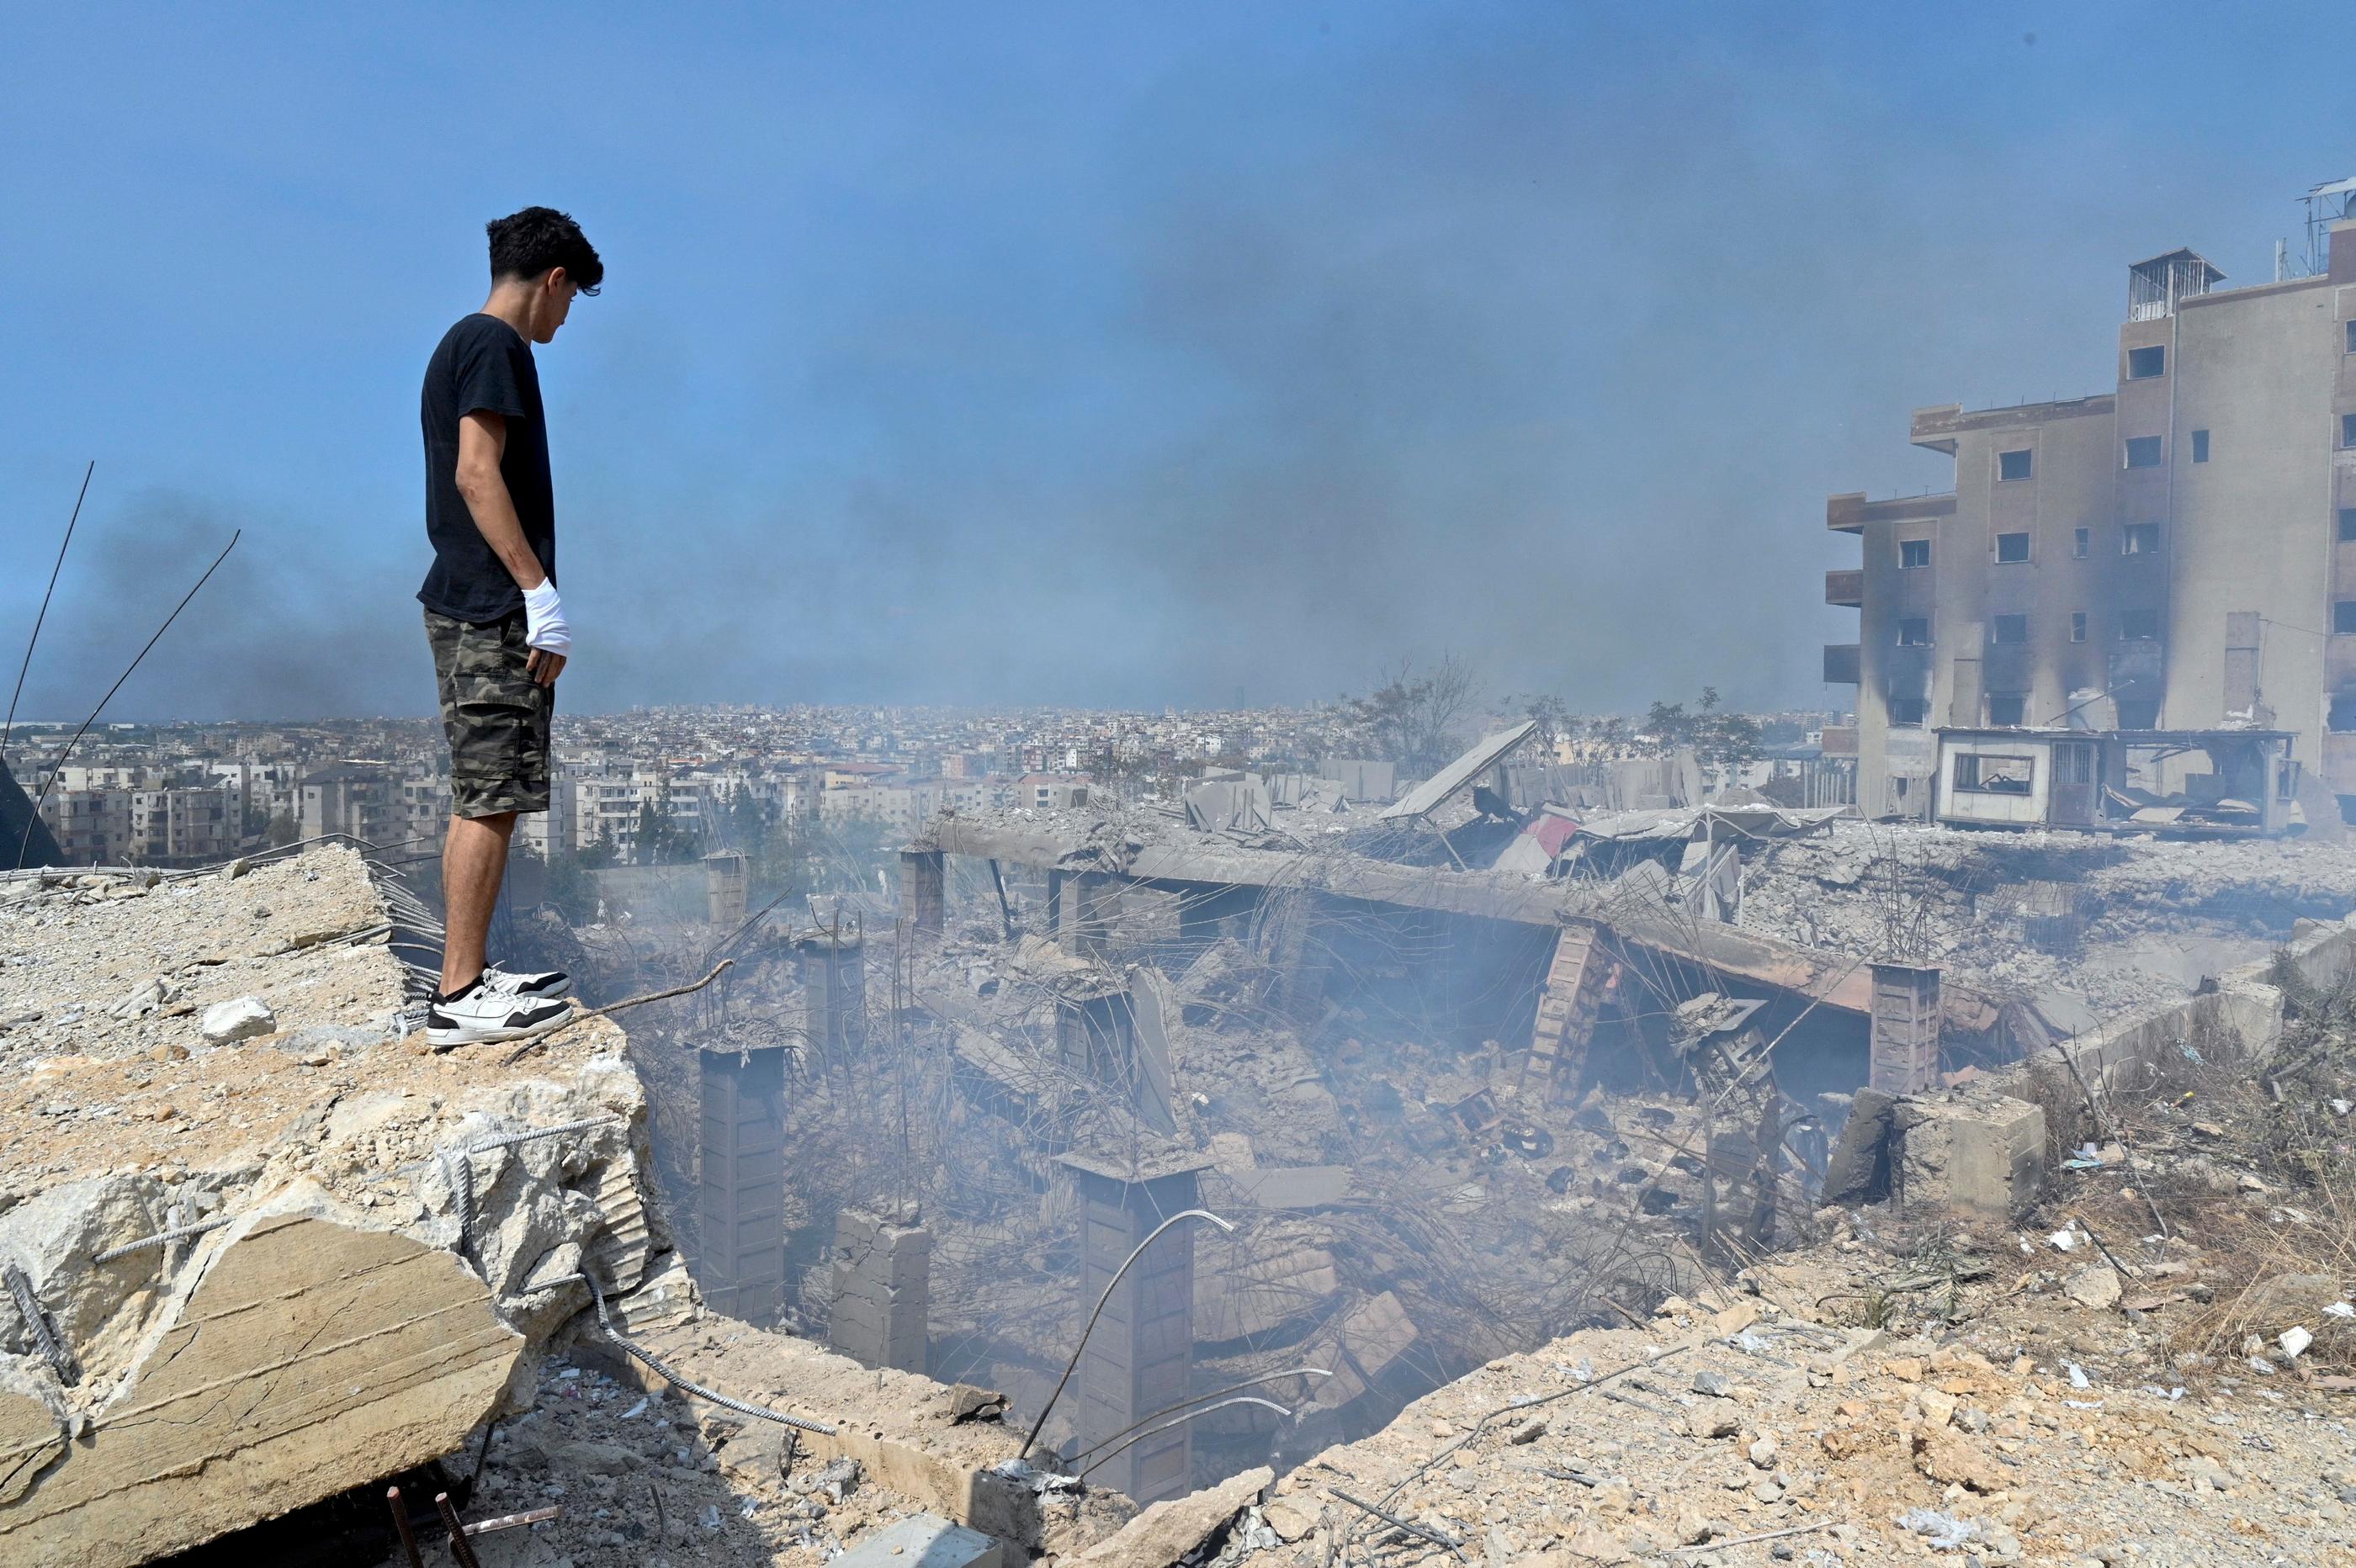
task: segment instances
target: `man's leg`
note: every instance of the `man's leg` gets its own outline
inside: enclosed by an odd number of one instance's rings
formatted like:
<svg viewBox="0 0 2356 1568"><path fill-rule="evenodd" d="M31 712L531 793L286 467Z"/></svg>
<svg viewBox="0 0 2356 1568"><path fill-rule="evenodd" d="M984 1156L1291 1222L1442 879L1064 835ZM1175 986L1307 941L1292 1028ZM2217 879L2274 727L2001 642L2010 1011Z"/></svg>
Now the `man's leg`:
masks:
<svg viewBox="0 0 2356 1568"><path fill-rule="evenodd" d="M443 852L445 917L445 950L441 983L442 996L449 997L473 984L484 972L488 925L501 885L517 814L508 811L473 818L453 816Z"/></svg>

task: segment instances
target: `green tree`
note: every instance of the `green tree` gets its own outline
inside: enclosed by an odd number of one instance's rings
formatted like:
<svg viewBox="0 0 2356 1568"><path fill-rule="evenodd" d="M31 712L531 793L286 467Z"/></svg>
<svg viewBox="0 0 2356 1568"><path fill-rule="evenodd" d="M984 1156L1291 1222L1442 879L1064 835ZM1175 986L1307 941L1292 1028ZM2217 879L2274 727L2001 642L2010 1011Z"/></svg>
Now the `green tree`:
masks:
<svg viewBox="0 0 2356 1568"><path fill-rule="evenodd" d="M554 909L569 923L576 926L589 923L596 918L598 899L594 881L582 854L567 849L557 849L548 859L543 902Z"/></svg>
<svg viewBox="0 0 2356 1568"><path fill-rule="evenodd" d="M1430 773L1454 758L1462 749L1461 725L1470 715L1481 684L1470 663L1447 653L1428 675L1416 675L1411 660L1403 659L1375 691L1365 696L1344 698L1338 706L1341 717L1375 758L1395 762L1411 773Z"/></svg>
<svg viewBox="0 0 2356 1568"><path fill-rule="evenodd" d="M1684 703L1652 702L1642 730L1664 750L1690 745L1699 762L1715 764L1739 764L1757 758L1762 745L1762 727L1754 717L1724 709L1715 687L1704 687L1693 710L1688 711Z"/></svg>

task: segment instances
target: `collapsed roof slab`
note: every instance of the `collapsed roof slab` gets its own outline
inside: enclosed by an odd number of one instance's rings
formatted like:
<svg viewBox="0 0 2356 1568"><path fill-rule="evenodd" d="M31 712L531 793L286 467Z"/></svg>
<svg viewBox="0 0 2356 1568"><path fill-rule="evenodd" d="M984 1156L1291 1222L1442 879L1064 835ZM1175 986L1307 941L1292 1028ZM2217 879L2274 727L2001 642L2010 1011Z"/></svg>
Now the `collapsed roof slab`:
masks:
<svg viewBox="0 0 2356 1568"><path fill-rule="evenodd" d="M985 815L943 816L931 829L930 847L945 853L992 859L1041 870L1093 870L1169 891L1221 887L1309 891L1379 905L1483 918L1555 929L1582 920L1610 930L1619 942L1706 967L1731 980L1799 993L1823 1006L1864 1019L1870 1009L1871 980L1862 957L1791 944L1715 922L1680 920L1665 908L1656 915L1627 908L1623 898L1604 905L1608 894L1576 884L1534 880L1520 875L1405 865L1353 855L1307 855L1172 837L1147 841L1106 831L1108 824L1064 827L1034 821L1009 822ZM1971 1035L1984 1034L1999 1022L2000 1006L1983 995L1950 984L1944 990L1947 1027Z"/></svg>

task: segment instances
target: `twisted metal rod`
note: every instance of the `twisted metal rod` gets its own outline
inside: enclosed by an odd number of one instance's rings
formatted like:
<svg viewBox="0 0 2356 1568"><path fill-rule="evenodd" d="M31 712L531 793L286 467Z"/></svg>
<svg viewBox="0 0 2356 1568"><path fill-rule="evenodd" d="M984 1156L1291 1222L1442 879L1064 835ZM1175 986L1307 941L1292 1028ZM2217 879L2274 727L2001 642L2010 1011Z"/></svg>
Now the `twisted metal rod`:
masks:
<svg viewBox="0 0 2356 1568"><path fill-rule="evenodd" d="M1330 1370L1301 1366L1233 1383L1215 1391L1180 1401L1155 1412L1093 1445L1079 1451L1074 1456L1075 1461L1081 1459L1152 1421L1194 1403L1296 1375L1332 1376Z"/></svg>
<svg viewBox="0 0 2356 1568"><path fill-rule="evenodd" d="M1128 1256L1104 1289L1055 1388L1048 1398L1016 1458L1025 1458L1068 1381L1103 1310L1121 1278L1155 1240L1180 1221L1192 1218L1210 1221L1230 1234L1237 1228L1232 1223L1205 1210L1189 1210L1179 1212L1158 1225Z"/></svg>
<svg viewBox="0 0 2356 1568"><path fill-rule="evenodd" d="M1145 1438L1171 1429L1216 1410L1240 1404L1258 1405L1274 1411L1281 1416L1289 1419L1292 1413L1290 1410L1272 1401L1251 1395L1241 1395L1192 1411L1125 1440L1079 1471L1075 1478L1084 1479L1087 1475L1122 1451Z"/></svg>

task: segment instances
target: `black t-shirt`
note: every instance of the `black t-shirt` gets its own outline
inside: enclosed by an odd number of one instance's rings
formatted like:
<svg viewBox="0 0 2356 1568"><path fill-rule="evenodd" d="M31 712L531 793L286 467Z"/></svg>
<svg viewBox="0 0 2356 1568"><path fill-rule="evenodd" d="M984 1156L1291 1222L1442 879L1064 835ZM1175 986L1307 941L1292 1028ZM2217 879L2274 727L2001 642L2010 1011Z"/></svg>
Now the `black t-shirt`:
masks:
<svg viewBox="0 0 2356 1568"><path fill-rule="evenodd" d="M425 368L421 408L426 469L426 528L436 557L416 597L428 608L463 622L493 622L521 607L522 594L481 533L455 482L460 422L466 414L481 411L504 415L506 435L500 469L523 533L552 581L556 577L552 489L544 413L534 358L525 338L496 316L478 313L461 319L444 336Z"/></svg>

